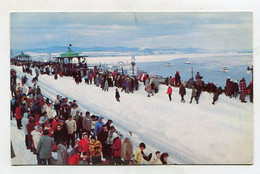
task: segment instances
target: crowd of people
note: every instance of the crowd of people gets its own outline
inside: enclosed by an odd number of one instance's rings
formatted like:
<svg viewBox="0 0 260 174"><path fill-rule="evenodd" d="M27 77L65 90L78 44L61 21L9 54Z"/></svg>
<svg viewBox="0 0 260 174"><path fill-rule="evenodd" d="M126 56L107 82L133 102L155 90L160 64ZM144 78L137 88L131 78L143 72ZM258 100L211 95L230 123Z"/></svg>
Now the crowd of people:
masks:
<svg viewBox="0 0 260 174"><path fill-rule="evenodd" d="M117 87L115 91L115 97L118 102L120 102L120 97L119 88L121 88L121 92L125 91L125 93L132 93L136 90L138 90L139 85L139 81L144 83L145 89L147 93L147 97L154 96L155 93L158 93L160 84L162 83L158 78L153 76L151 77L147 74L141 74L139 77L120 74L118 70L111 72L107 70L103 71L101 68L93 67L93 69L88 68L86 64L65 64L50 62L39 62L17 61L13 60L12 63L17 66L22 66L23 72L27 73L32 75L32 68L35 68L35 73L36 75L33 81L37 81L40 74L54 75L54 79L58 79L58 77L69 76L73 77L73 78L77 84L81 83L84 78L85 83L89 85L93 84L100 88L104 91L108 91L110 87ZM193 97L198 105L200 96L203 91L213 94L213 106L218 99L220 94L225 93L225 95L231 98L233 97L237 98L240 88L240 98L241 102L246 102L245 99L246 95L249 95L250 102L253 102L253 82L251 81L247 88L246 83L244 77L238 84L238 80L233 82L230 78L227 79L225 88L217 87L215 83L211 82L205 83L202 76L197 72L195 79L192 76L187 82L181 79L179 71L176 71L175 76L165 78L164 84L168 85L167 93L170 101L173 100L171 96L173 92L172 87L178 87L181 98L181 102L185 102L184 96L186 95L186 88L192 89L190 101L189 103L192 103ZM23 83L27 80L26 76L22 78ZM11 86L12 92L14 92L15 86Z"/></svg>
<svg viewBox="0 0 260 174"><path fill-rule="evenodd" d="M35 80L33 87L27 87L26 83L17 82L16 70L11 70L11 84L16 86L14 91L12 91L11 108L11 119L15 118L17 123L17 128L23 130L25 137L25 142L26 148L36 155L38 165L54 164L61 165L115 165L154 164L167 164L168 153L161 153L157 151L154 156L152 154L146 155L144 151L146 147L145 143L140 143L139 148L133 153L132 132L124 137L113 125L113 121L109 119L104 124L104 117L91 114L88 110L83 114L76 100L69 101L67 97L63 97L59 95L52 101L48 98L44 97L40 88ZM52 152L57 152L57 159L52 159Z"/></svg>
<svg viewBox="0 0 260 174"><path fill-rule="evenodd" d="M38 76L44 74L49 75L53 75L56 80L60 77L66 76L67 77L73 77L74 81L78 84L82 83L82 79L84 79L84 82L89 85L93 84L100 88L104 91L108 91L110 87L116 87L121 89L121 92L132 93L139 88L138 79L136 76L133 76L119 73L118 68L112 72L105 70L104 71L96 66L95 65L92 69L85 64L78 64L78 65L70 63L66 64L57 63L49 62L39 62L17 61L13 60L11 63L16 66L21 66L24 73L31 74L34 67L36 77L35 75L34 81L38 81Z"/></svg>
<svg viewBox="0 0 260 174"><path fill-rule="evenodd" d="M186 95L186 89L184 88L190 88L192 89L190 102L188 103L192 103L193 98L195 99L197 104L199 103L199 99L202 91L203 92L213 93L213 100L212 104L214 105L215 103L218 99L220 94L224 93L227 97L233 98L231 97L237 98L240 90L240 98L241 102L246 103L245 99L246 95L248 95L251 103L252 102L253 104L253 82L252 80L248 86L246 86L246 83L245 78L242 78L238 84L238 80L234 81L229 77L227 78L225 87L223 90L221 87L217 87L215 83L211 82L206 84L205 83L202 79L204 78L197 72L195 79L195 81L193 77L186 82L187 81L181 81L181 78L178 71L177 71L175 75L175 77L167 77L165 80L165 84L169 86L168 87L166 94L168 94L169 98L169 102L170 101L172 100L171 96L173 91L171 87L178 87L179 89L179 93L181 97L181 102L185 102L184 96Z"/></svg>

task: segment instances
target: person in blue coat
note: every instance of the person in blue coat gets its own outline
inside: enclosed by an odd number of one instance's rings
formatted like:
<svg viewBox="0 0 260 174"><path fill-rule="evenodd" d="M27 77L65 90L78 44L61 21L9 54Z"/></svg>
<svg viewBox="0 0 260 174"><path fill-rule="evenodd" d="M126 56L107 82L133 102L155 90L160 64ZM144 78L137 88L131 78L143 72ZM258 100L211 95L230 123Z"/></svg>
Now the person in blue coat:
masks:
<svg viewBox="0 0 260 174"><path fill-rule="evenodd" d="M100 116L97 123L95 125L95 136L97 136L101 131L104 124L103 122L104 118L103 116Z"/></svg>
<svg viewBox="0 0 260 174"><path fill-rule="evenodd" d="M84 77L85 81L85 83L89 84L89 77L87 73Z"/></svg>

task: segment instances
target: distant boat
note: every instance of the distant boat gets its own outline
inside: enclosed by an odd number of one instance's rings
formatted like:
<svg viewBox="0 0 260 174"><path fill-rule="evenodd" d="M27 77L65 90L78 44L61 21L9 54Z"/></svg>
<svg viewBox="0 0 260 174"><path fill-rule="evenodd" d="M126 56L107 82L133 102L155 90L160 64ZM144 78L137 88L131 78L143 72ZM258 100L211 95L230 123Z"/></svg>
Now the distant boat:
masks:
<svg viewBox="0 0 260 174"><path fill-rule="evenodd" d="M228 70L225 66L221 71L224 72L229 72L229 68Z"/></svg>
<svg viewBox="0 0 260 174"><path fill-rule="evenodd" d="M167 67L171 67L172 65L172 63L168 63L164 65Z"/></svg>
<svg viewBox="0 0 260 174"><path fill-rule="evenodd" d="M188 61L186 61L185 64L190 64L190 62Z"/></svg>

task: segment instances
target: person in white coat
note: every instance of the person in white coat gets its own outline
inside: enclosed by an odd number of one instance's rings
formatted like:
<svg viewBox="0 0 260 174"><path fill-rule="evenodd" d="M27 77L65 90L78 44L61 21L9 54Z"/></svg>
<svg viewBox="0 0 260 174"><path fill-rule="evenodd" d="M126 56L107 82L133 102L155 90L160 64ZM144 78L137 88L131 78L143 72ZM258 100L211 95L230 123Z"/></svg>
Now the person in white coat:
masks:
<svg viewBox="0 0 260 174"><path fill-rule="evenodd" d="M77 105L73 105L72 109L71 107L71 111L70 115L72 115L72 117L74 120L77 112L77 111L80 112L79 107Z"/></svg>
<svg viewBox="0 0 260 174"><path fill-rule="evenodd" d="M29 121L28 118L28 114L26 111L23 115L23 117L21 121L22 123L22 130L24 131L25 139L25 144L28 150L29 148L30 150L28 136L27 125Z"/></svg>
<svg viewBox="0 0 260 174"><path fill-rule="evenodd" d="M67 145L69 149L70 142L72 146L73 149L75 145L75 133L77 129L76 121L72 119L72 118L71 114L68 119L68 120L65 121L67 129L68 135L68 140Z"/></svg>
<svg viewBox="0 0 260 174"><path fill-rule="evenodd" d="M161 156L160 151L156 151L155 154L157 156L152 157L152 160L151 158L150 164L161 164L160 158Z"/></svg>
<svg viewBox="0 0 260 174"><path fill-rule="evenodd" d="M52 106L48 98L46 100L46 104L44 105L43 112L46 112L47 114L48 119L50 124L52 123L53 117L53 113Z"/></svg>
<svg viewBox="0 0 260 174"><path fill-rule="evenodd" d="M26 86L23 84L22 85L21 89L22 87L22 93L26 95L27 95L27 91L28 91Z"/></svg>
<svg viewBox="0 0 260 174"><path fill-rule="evenodd" d="M36 150L38 143L39 142L42 135L43 127L41 126L35 126L35 131L34 129L31 133L33 141L34 146L34 150L36 153ZM37 164L40 165L41 163L39 154L37 154Z"/></svg>

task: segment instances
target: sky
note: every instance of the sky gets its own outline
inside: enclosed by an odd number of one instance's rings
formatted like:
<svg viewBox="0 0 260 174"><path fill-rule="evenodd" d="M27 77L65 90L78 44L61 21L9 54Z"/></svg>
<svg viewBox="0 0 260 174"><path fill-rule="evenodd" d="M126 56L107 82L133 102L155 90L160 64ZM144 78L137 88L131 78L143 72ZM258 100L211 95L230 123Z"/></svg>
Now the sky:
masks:
<svg viewBox="0 0 260 174"><path fill-rule="evenodd" d="M219 51L253 49L253 20L252 13L248 12L225 12L183 13L177 12L161 13L157 12L147 13L93 13L66 13L62 12L58 13L31 13L17 12L11 14L11 26L10 30L11 38L11 49L43 48L53 46L67 46L71 44L76 47L112 47L116 46L135 47L142 49L149 48L200 48Z"/></svg>

